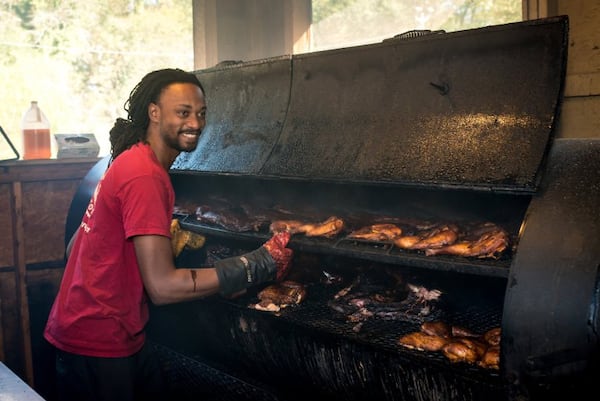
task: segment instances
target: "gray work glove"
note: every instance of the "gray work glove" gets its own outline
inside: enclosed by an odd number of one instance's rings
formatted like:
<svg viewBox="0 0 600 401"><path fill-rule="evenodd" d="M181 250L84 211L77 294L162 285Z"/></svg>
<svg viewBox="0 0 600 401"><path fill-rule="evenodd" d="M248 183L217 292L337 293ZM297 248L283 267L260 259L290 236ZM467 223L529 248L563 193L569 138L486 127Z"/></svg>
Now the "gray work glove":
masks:
<svg viewBox="0 0 600 401"><path fill-rule="evenodd" d="M286 247L290 237L289 232L281 232L276 234L262 246L256 250L239 256L227 258L215 262L214 266L216 270L220 285L220 293L225 296L230 296L252 286L274 280L282 280L287 273L291 265L291 261L293 254L292 250Z"/></svg>

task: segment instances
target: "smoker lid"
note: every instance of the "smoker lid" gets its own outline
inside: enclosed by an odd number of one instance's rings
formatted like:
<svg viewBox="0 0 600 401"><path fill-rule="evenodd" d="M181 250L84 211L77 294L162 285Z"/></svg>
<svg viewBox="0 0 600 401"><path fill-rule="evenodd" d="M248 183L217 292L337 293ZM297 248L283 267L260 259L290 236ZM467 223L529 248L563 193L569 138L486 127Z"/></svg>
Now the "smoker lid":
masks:
<svg viewBox="0 0 600 401"><path fill-rule="evenodd" d="M517 192L536 192L560 109L566 67L568 18L557 17L448 33L435 33L414 38L394 38L375 44L217 67L196 72L207 90L208 123L196 152L179 156L172 169L278 177L450 187Z"/></svg>
<svg viewBox="0 0 600 401"><path fill-rule="evenodd" d="M207 99L207 124L202 133L196 151L192 153L182 153L172 166L173 169L229 173L258 174L277 142L286 116L290 95L291 63L289 55L276 58L247 62L222 63L213 68L200 71L196 73L203 85Z"/></svg>

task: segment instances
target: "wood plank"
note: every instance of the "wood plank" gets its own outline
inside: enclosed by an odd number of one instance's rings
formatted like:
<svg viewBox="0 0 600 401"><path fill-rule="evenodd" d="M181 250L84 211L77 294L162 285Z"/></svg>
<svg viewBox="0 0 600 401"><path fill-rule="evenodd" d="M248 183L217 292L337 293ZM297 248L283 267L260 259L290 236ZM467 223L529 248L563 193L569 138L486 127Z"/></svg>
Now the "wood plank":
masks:
<svg viewBox="0 0 600 401"><path fill-rule="evenodd" d="M559 117L556 136L562 138L600 138L600 96L584 97L565 98L562 107L561 115Z"/></svg>
<svg viewBox="0 0 600 401"><path fill-rule="evenodd" d="M565 87L565 98L590 96L600 96L600 73L587 73L583 74L575 74L567 75Z"/></svg>
<svg viewBox="0 0 600 401"><path fill-rule="evenodd" d="M100 159L98 158L83 158L79 159L58 159L34 160L3 162L0 166L0 183L8 183L16 181L25 182L36 181L53 180L72 179L83 178L87 173Z"/></svg>
<svg viewBox="0 0 600 401"><path fill-rule="evenodd" d="M65 223L71 201L82 180L99 159L78 159L11 161L0 163L0 235L3 239L0 243L0 359L14 372L32 387L36 375L40 375L40 381L46 380L48 369L53 369L53 365L48 363L43 354L48 346L43 340L42 333L49 308L54 299L63 269ZM36 363L43 363L43 368L35 371Z"/></svg>
<svg viewBox="0 0 600 401"><path fill-rule="evenodd" d="M26 250L26 264L38 263L46 261L58 261L64 259L65 242L64 244L65 226L69 207L80 182L80 178L71 180L26 182L22 184L23 221L24 235L24 240L23 244Z"/></svg>
<svg viewBox="0 0 600 401"><path fill-rule="evenodd" d="M17 248L14 240L12 226L12 210L11 206L12 186L8 184L0 184L0 263L0 267L13 267L14 257L13 250Z"/></svg>
<svg viewBox="0 0 600 401"><path fill-rule="evenodd" d="M22 334L22 346L25 370L25 376L29 385L33 386L34 381L31 348L29 310L28 305L26 281L26 265L25 242L25 236L23 216L23 205L22 186L21 182L13 182L14 202L14 208L16 219L15 224L16 238L19 245L17 251L17 259L16 290L19 307L21 332Z"/></svg>
<svg viewBox="0 0 600 401"><path fill-rule="evenodd" d="M595 80L598 80L600 76L600 53L598 49L600 37L600 30L598 22L600 19L600 2L596 1L572 0L568 1L562 0L558 2L558 8L557 13L569 16L569 51L567 70L567 81L570 76L581 74L591 74L596 76Z"/></svg>

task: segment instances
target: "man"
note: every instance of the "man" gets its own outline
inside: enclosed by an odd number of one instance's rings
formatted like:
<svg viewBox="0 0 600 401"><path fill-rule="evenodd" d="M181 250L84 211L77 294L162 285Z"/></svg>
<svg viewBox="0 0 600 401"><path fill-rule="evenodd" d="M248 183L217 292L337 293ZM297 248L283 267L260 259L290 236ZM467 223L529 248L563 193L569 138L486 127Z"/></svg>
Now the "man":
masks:
<svg viewBox="0 0 600 401"><path fill-rule="evenodd" d="M148 300L158 305L199 299L219 292L224 295L234 295L253 285L284 277L290 265L292 251L286 247L290 234L278 234L256 250L241 256L217 261L213 267L199 268L175 268L170 238L170 230L175 196L168 172L179 153L194 151L206 122L206 106L203 88L195 75L178 69L163 69L147 74L134 89L125 105L128 119L117 119L110 132L111 150L111 163L98 184L73 239L67 249L68 259L59 291L50 313L43 337L56 347L57 379L59 398L63 400L89 400L124 401L161 399L162 383L158 364L144 347L145 339L144 328L148 319Z"/></svg>

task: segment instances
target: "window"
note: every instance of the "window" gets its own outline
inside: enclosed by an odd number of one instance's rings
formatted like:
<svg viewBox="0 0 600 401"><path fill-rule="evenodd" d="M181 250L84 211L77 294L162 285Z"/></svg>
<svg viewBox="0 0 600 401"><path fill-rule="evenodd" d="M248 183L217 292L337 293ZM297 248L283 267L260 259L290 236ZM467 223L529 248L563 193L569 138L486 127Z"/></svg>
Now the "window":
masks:
<svg viewBox="0 0 600 401"><path fill-rule="evenodd" d="M100 156L110 154L108 133L116 117L124 115L123 105L133 87L146 73L154 69L176 66L188 70L193 70L193 46L191 0L110 0L95 2L68 0L14 0L0 2L0 63L2 73L0 77L3 99L0 115L0 124L22 156L21 119L32 100L36 100L51 124L51 133L94 133L100 145ZM11 157L12 151L3 145L0 149L0 159ZM56 154L55 141L52 137L53 154Z"/></svg>
<svg viewBox="0 0 600 401"><path fill-rule="evenodd" d="M312 0L311 50L315 51L348 46L375 43L402 33L417 30L435 30L454 31L520 21L522 20L522 0L424 0L418 1L406 0Z"/></svg>
<svg viewBox="0 0 600 401"><path fill-rule="evenodd" d="M187 70L194 70L192 4L191 0L110 0L99 2L82 2L74 0L5 0L0 2L0 49L2 53L0 83L3 89L3 104L0 110L0 124L18 150L22 150L20 121L32 100L36 100L50 121L52 133L94 133L100 145L100 157L110 153L108 133L115 119L124 115L123 105L134 85L148 72L155 69L175 66ZM424 0L416 2L411 0L313 0L309 51L316 51L378 42L404 32L421 29L453 31L522 20L522 0ZM11 158L12 150L0 140L0 159ZM56 154L55 142L52 138L53 154Z"/></svg>

